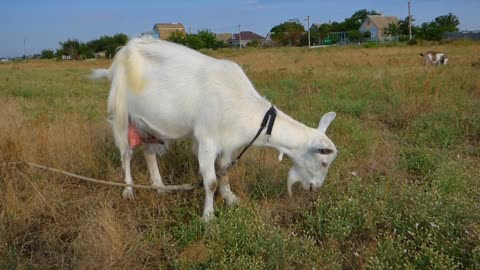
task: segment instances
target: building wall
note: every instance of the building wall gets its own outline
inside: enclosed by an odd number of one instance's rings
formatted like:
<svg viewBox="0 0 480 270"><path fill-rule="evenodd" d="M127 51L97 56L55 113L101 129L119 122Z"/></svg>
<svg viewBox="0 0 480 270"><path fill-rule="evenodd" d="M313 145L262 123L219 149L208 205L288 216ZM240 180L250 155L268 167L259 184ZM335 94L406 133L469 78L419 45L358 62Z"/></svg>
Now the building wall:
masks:
<svg viewBox="0 0 480 270"><path fill-rule="evenodd" d="M372 23L369 24L371 25L366 25L368 24L364 23L359 30L361 33L370 32L371 34L371 40L373 40L378 41L381 37L381 32L380 34L376 26Z"/></svg>
<svg viewBox="0 0 480 270"><path fill-rule="evenodd" d="M235 47L239 47L239 40L232 40L231 45L231 46ZM242 38L241 42L241 46L244 47L248 46L246 45L252 40L243 40Z"/></svg>
<svg viewBox="0 0 480 270"><path fill-rule="evenodd" d="M185 29L183 28L162 28L158 29L157 27L154 27L152 36L159 39L166 40L170 37L171 34L177 31L179 31L183 33L185 33Z"/></svg>
<svg viewBox="0 0 480 270"><path fill-rule="evenodd" d="M366 21L362 24L359 30L362 34L368 31L371 32L371 38L370 40L374 41L378 41L382 42L386 40L387 39L391 39L392 37L386 35L385 30L386 26L380 26L380 28L377 26L379 22L374 22L369 16ZM383 25L386 23L384 19L380 24ZM397 23L397 20L393 22Z"/></svg>

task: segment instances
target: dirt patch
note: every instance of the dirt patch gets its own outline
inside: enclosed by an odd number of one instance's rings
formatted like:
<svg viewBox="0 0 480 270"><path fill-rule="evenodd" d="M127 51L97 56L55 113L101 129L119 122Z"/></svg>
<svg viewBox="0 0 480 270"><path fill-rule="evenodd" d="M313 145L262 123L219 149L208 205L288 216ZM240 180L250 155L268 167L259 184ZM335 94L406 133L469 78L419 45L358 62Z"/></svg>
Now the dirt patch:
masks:
<svg viewBox="0 0 480 270"><path fill-rule="evenodd" d="M189 246L188 245L185 249L182 253L181 252L180 258L184 263L189 264L200 264L205 263L209 260L208 248L202 241L192 242Z"/></svg>

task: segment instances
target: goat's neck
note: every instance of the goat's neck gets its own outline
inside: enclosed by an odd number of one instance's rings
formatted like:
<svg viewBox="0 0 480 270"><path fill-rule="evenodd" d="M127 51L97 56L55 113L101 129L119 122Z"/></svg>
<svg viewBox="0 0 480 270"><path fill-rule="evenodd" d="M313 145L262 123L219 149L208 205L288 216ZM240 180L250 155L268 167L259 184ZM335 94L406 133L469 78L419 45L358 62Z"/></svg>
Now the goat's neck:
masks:
<svg viewBox="0 0 480 270"><path fill-rule="evenodd" d="M294 155L295 151L303 148L307 145L312 133L313 129L308 127L301 123L291 118L279 110L273 127L271 138L270 136L269 140L267 145L267 140L265 134L257 145L262 146L269 146L273 147L282 152L290 156Z"/></svg>

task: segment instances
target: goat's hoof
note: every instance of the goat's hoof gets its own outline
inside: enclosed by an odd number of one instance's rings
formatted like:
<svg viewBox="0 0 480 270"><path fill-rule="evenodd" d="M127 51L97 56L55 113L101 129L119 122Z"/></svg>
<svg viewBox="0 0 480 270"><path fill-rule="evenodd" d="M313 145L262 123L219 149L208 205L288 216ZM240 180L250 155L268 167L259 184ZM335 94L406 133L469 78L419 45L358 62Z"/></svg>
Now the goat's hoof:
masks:
<svg viewBox="0 0 480 270"><path fill-rule="evenodd" d="M204 223L208 223L213 220L215 216L213 211L211 212L205 212L202 217L201 219Z"/></svg>
<svg viewBox="0 0 480 270"><path fill-rule="evenodd" d="M133 190L131 187L128 187L124 188L124 189L122 193L122 197L125 199L133 200L134 199L134 195Z"/></svg>
<svg viewBox="0 0 480 270"><path fill-rule="evenodd" d="M225 201L228 206L233 206L237 205L240 201L240 199L234 194L230 194L232 195L226 196L224 197Z"/></svg>
<svg viewBox="0 0 480 270"><path fill-rule="evenodd" d="M165 187L164 185L160 185L158 186L156 185L152 186L159 189L156 189L156 193L158 197L159 197L167 193L169 192L164 189L161 189Z"/></svg>

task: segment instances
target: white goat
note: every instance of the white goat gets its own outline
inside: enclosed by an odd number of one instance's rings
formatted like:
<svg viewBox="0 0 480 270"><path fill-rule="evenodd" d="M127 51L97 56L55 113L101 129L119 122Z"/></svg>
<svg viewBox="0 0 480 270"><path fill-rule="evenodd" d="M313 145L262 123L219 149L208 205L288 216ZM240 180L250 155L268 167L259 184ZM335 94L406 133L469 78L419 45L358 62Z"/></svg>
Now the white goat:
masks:
<svg viewBox="0 0 480 270"><path fill-rule="evenodd" d="M448 61L448 59L444 53L440 53L433 51L428 51L424 54L420 53L420 56L422 56L424 60L424 64L429 64L438 65L442 64L446 65Z"/></svg>
<svg viewBox="0 0 480 270"><path fill-rule="evenodd" d="M147 38L131 39L126 46L119 50L110 68L94 70L92 78L108 78L112 81L108 105L115 142L120 151L126 183L133 184L130 169L130 163L132 152L132 143L129 144L129 132L133 125L142 138L150 137L144 148L144 153L153 186L163 187L155 156L156 152L163 153L168 141L191 136L195 142L200 170L206 194L203 218L207 222L213 217L214 209L213 200L217 185L217 177L215 171L215 162L218 158L218 166L223 169L231 162L233 153L250 142L258 130L263 117L272 105L258 94L252 84L239 66L233 62L215 59L178 44ZM310 128L296 121L277 109L277 115L270 138L263 130L259 138L253 144L259 146L271 146L290 157L295 164L288 173L288 192L291 196L291 186L299 181L306 190L317 190L323 183L329 167L337 155L336 147L324 133L336 115L333 111L325 114L320 121L318 128ZM220 176L219 191L228 204L235 204L239 199L230 189L228 175ZM123 198L133 198L133 191L131 187L126 187L123 192ZM156 144L151 139L152 137L163 144Z"/></svg>

